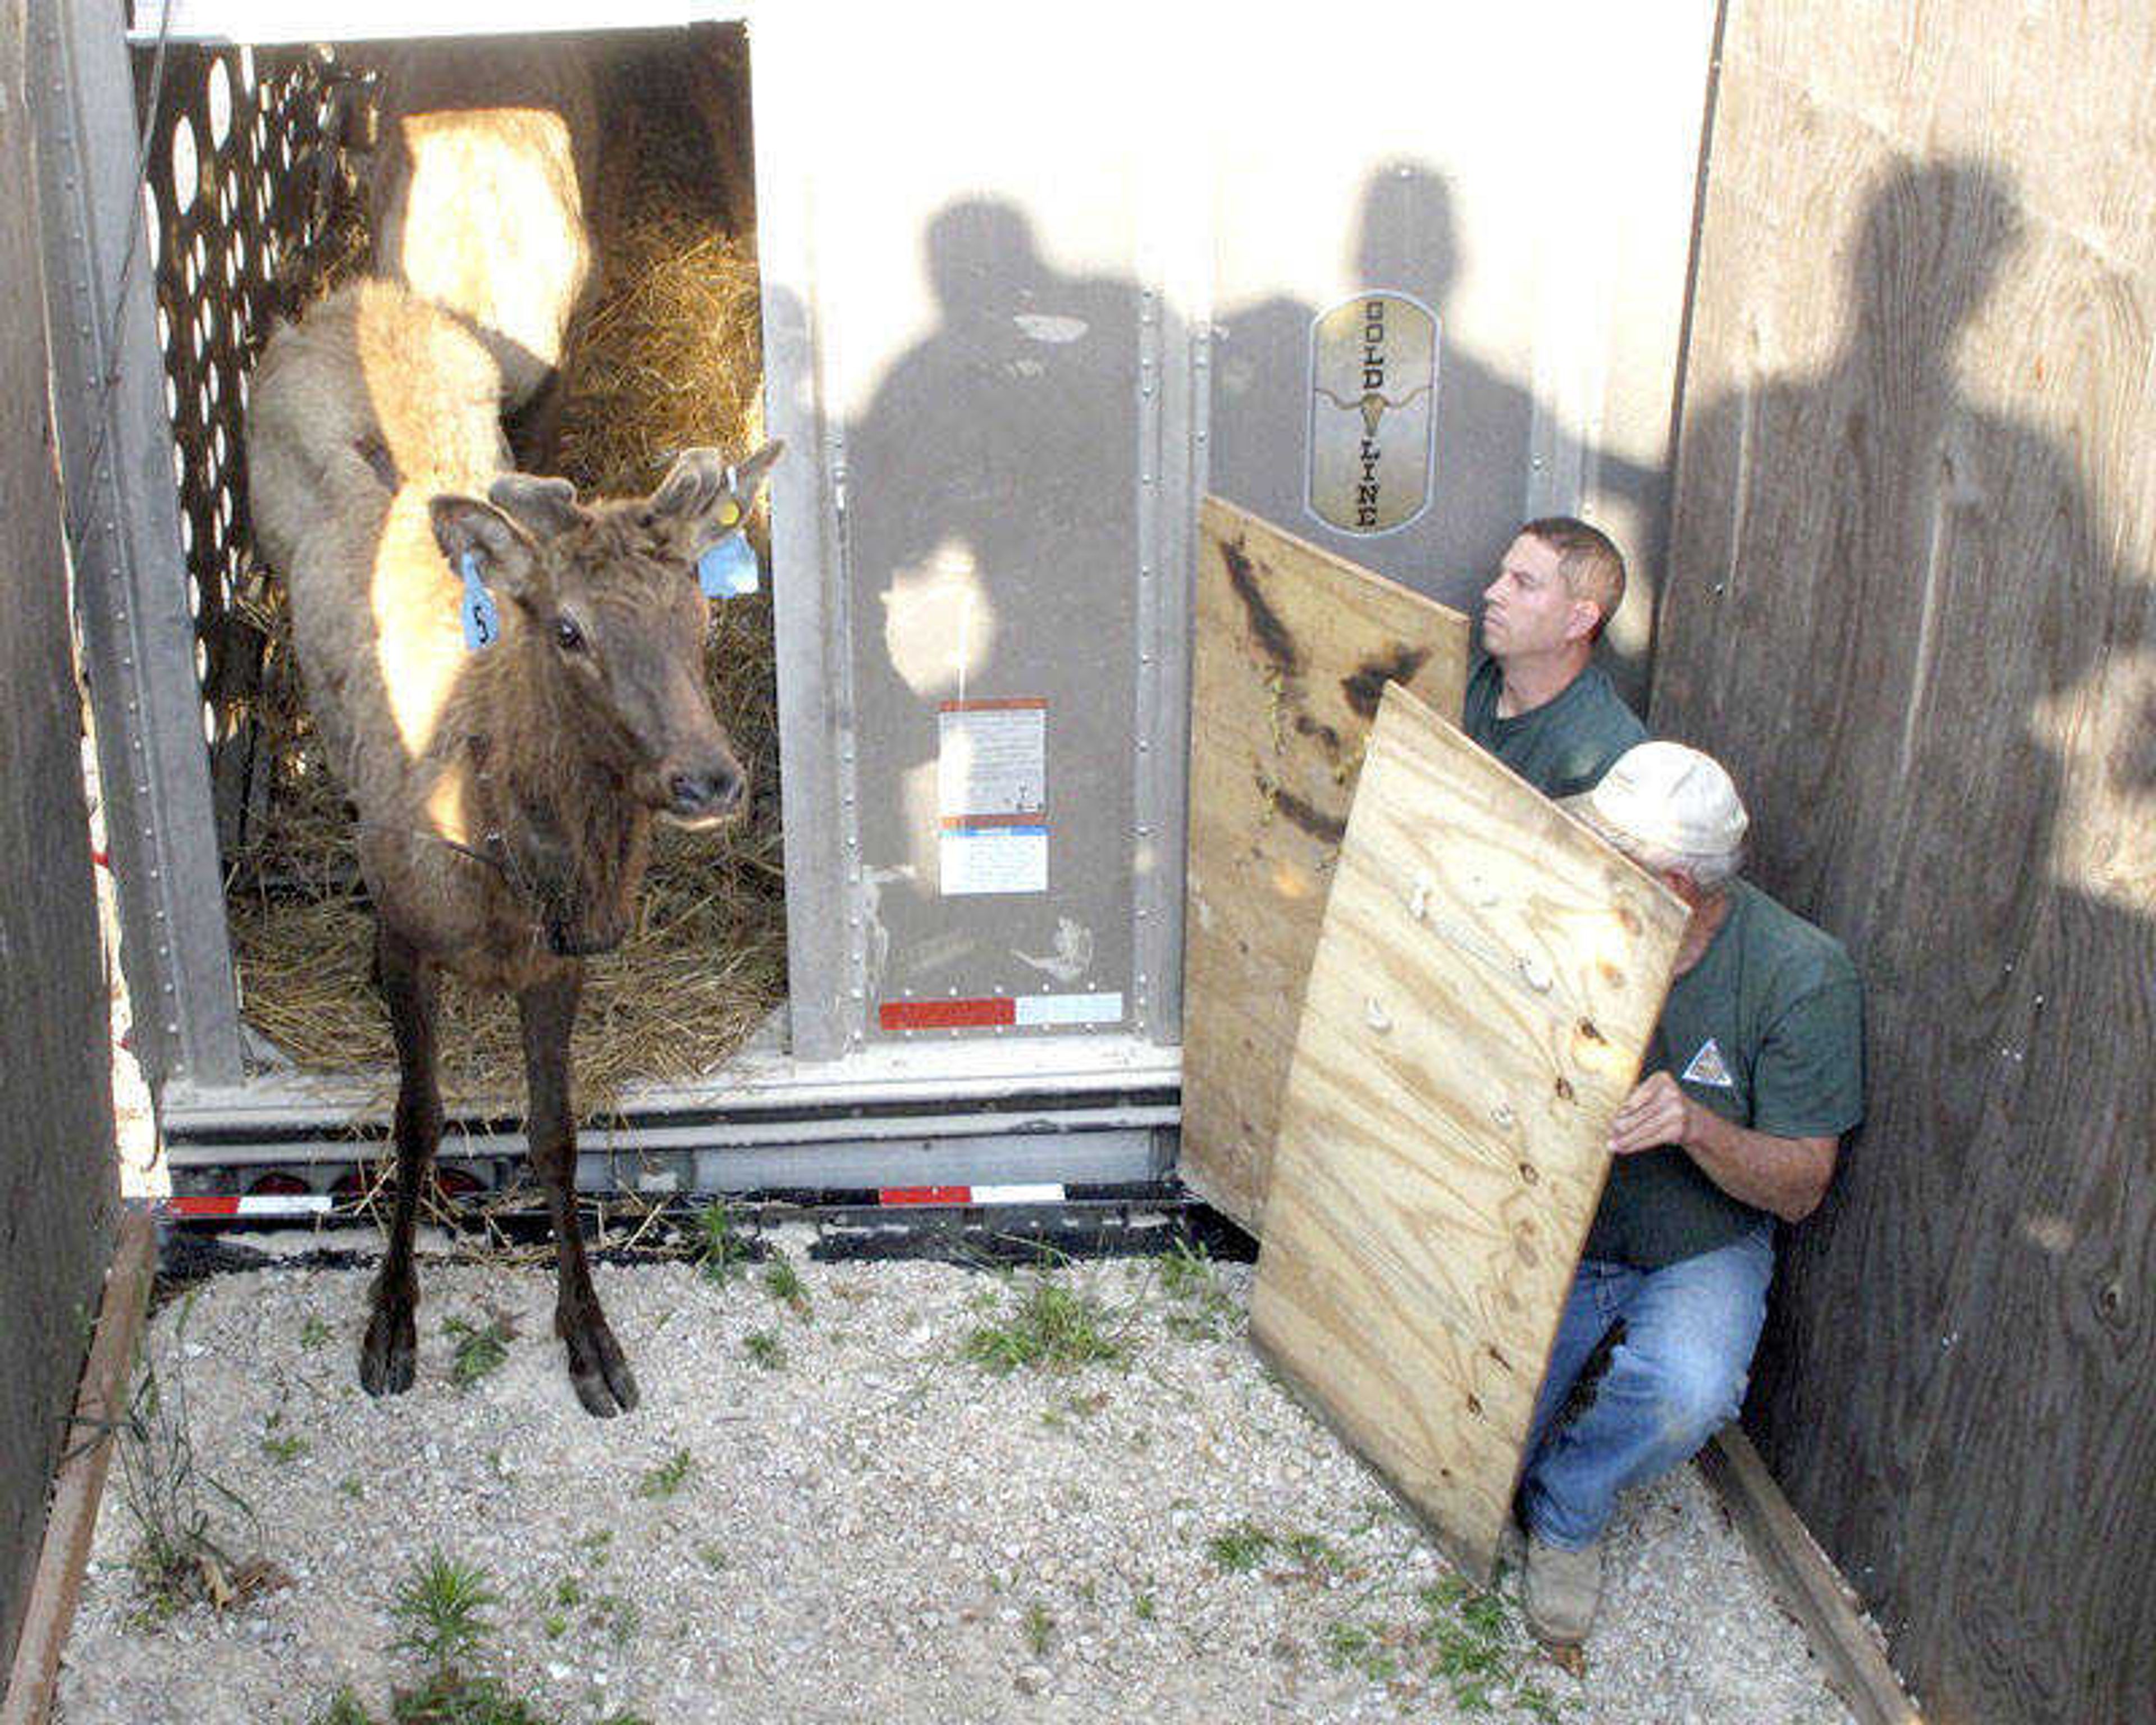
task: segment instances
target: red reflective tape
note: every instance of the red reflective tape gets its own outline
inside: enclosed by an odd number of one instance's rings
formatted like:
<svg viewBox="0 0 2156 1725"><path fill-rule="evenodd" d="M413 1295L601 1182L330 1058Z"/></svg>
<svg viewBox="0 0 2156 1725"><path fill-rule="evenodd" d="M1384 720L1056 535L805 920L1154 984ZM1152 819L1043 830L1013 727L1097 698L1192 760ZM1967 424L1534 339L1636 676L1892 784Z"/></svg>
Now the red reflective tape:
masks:
<svg viewBox="0 0 2156 1725"><path fill-rule="evenodd" d="M1015 999L1006 998L988 999L898 1001L885 1001L879 1005L879 1024L884 1030L988 1027L1015 1024L1017 1019Z"/></svg>
<svg viewBox="0 0 2156 1725"><path fill-rule="evenodd" d="M962 1185L946 1185L901 1188L880 1189L878 1194L880 1204L886 1205L928 1204L963 1204L971 1202L972 1188Z"/></svg>
<svg viewBox="0 0 2156 1725"><path fill-rule="evenodd" d="M240 1212L240 1198L237 1195L193 1195L190 1196L174 1196L164 1201L164 1207L172 1214L182 1216L237 1216Z"/></svg>

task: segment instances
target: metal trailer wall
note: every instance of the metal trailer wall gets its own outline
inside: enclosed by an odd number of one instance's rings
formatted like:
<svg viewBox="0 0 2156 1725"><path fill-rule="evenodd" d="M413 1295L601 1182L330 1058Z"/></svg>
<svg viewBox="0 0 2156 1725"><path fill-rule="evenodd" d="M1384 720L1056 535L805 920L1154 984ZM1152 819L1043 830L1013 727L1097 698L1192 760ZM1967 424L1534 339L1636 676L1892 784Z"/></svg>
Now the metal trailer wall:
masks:
<svg viewBox="0 0 2156 1725"><path fill-rule="evenodd" d="M1849 942L1867 983L1868 1112L1822 1210L1789 1234L1748 1420L1788 1496L1874 1613L1930 1720L2122 1722L2156 1717L2156 14L2141 0L2058 9L1985 0L1892 8L1851 0L1732 0L1727 23L1686 381L1672 553L1653 712L1656 726L1723 755L1752 803L1759 879Z"/></svg>
<svg viewBox="0 0 2156 1725"><path fill-rule="evenodd" d="M1194 506L1187 429L1192 341L1164 287L1173 214L1198 193L1147 121L1130 44L1098 18L1036 36L956 8L850 12L835 54L832 11L778 7L751 18L771 421L795 449L773 499L788 827L794 1047L834 1055L892 1036L949 1039L945 1017L985 1039L1118 1034L1154 1045L1178 1037L1184 612L1183 581Z"/></svg>
<svg viewBox="0 0 2156 1725"><path fill-rule="evenodd" d="M9 310L0 326L0 521L7 525L0 575L0 1018L6 1044L0 1065L0 1673L12 1658L45 1524L48 1495L110 1252L116 1194L106 1012L80 755L80 706L69 659L66 570L50 423L35 198L18 195L0 202L0 293ZM33 156L24 70L25 10L18 0L0 3L0 183L31 185Z"/></svg>
<svg viewBox="0 0 2156 1725"><path fill-rule="evenodd" d="M834 1092L867 1101L943 1090L991 1111L998 1093L1171 1109L1178 1067L1189 579L1196 501L1210 485L1429 593L1466 598L1523 516L1557 508L1597 514L1632 545L1650 594L1712 11L1697 0L1622 23L1573 0L1514 19L1455 21L1399 7L1368 27L1261 28L1240 8L1121 6L1016 21L967 6L614 7L609 27L745 17L750 39L769 421L791 446L772 494L790 944L788 1034L710 1082L639 1094L619 1147L698 1117L725 1139L741 1109ZM1421 388L1378 413L1388 436L1404 425L1421 510L1377 536L1328 528L1307 510L1316 426L1312 324L1320 313L1378 290L1442 327ZM589 25L581 8L391 5L367 13L233 0L143 0L136 34L259 41ZM177 1019L203 1016L220 1065L196 1060L163 1093L167 1136L305 1136L337 1115L356 1088L243 1074L228 1027L229 977L211 975ZM1620 619L1620 673L1644 663L1644 598ZM222 952L221 917L173 948ZM112 80L85 47L73 76ZM204 797L190 771L175 805ZM143 548L169 557L154 521Z"/></svg>

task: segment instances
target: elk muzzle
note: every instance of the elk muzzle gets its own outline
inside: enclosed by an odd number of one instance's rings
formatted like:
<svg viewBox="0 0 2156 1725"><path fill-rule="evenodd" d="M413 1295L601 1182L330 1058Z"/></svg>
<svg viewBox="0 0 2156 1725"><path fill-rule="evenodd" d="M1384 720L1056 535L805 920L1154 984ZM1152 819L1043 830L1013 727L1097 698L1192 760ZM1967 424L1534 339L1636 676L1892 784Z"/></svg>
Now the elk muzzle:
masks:
<svg viewBox="0 0 2156 1725"><path fill-rule="evenodd" d="M746 775L737 760L723 753L662 768L658 777L667 799L658 808L660 818L684 829L698 829L713 826L737 813L744 804L747 788Z"/></svg>

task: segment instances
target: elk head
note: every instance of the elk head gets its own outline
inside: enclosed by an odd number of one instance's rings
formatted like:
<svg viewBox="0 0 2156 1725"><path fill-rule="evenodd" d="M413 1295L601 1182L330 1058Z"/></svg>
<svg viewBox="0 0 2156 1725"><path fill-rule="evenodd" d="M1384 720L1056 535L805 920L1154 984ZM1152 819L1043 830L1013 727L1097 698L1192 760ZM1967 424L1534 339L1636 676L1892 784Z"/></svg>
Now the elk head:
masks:
<svg viewBox="0 0 2156 1725"><path fill-rule="evenodd" d="M579 747L620 773L635 798L675 824L705 828L737 813L745 803L745 773L710 704L703 666L708 607L695 569L700 554L741 526L784 445L774 440L735 469L710 448L685 451L649 498L582 505L568 480L510 472L493 481L487 502L456 495L437 495L429 504L435 538L454 568L469 554L490 591L516 605L526 626L518 632L526 669L549 720Z"/></svg>

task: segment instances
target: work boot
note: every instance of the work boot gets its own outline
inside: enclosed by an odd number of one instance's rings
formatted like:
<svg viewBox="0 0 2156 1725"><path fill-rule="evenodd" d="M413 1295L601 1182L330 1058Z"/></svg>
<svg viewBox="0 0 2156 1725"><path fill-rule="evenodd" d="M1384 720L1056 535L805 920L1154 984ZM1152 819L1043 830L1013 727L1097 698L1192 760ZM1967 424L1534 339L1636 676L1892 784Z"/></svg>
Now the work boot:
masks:
<svg viewBox="0 0 2156 1725"><path fill-rule="evenodd" d="M1576 1551L1554 1547L1529 1534L1521 1597L1527 1624L1539 1639L1553 1645L1573 1646L1583 1641L1592 1624L1599 1601L1601 1579L1601 1556L1599 1541Z"/></svg>

